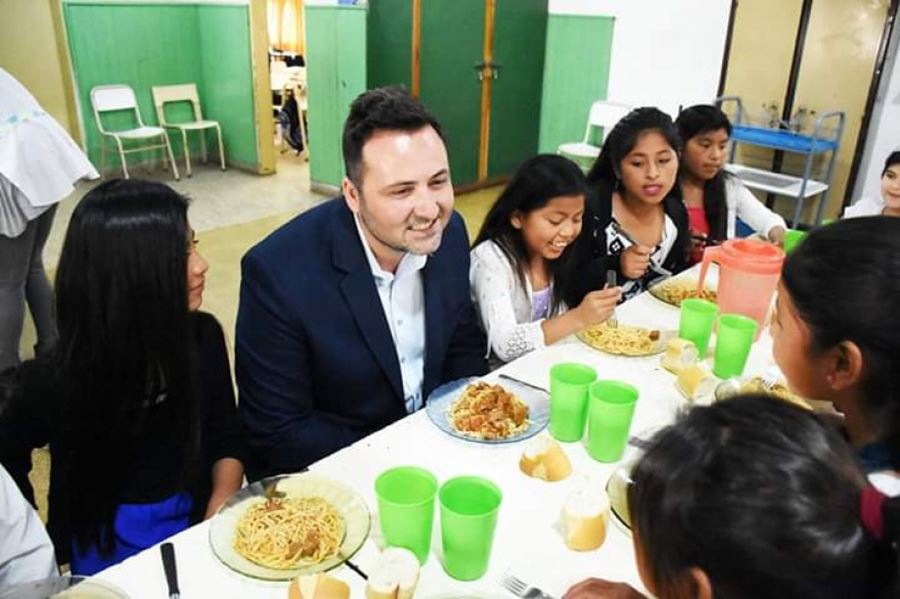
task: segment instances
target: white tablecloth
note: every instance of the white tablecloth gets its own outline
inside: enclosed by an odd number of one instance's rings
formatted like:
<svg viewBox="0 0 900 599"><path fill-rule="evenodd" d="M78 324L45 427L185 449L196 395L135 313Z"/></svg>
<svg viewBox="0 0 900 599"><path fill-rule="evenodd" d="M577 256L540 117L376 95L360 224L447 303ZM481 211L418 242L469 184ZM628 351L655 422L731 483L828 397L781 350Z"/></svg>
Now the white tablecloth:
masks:
<svg viewBox="0 0 900 599"><path fill-rule="evenodd" d="M385 469L399 465L419 465L432 471L441 482L463 473L484 476L499 485L504 492L489 571L480 581L464 583L451 579L441 568L439 510L436 505L432 553L422 569L417 598L465 591L465 596L510 597L497 582L508 571L558 597L574 583L591 576L620 580L641 588L629 536L613 523L603 546L594 551L581 553L568 550L559 531L559 511L576 478L583 473L606 480L616 467L591 460L580 443L562 444L573 462L575 476L553 484L527 477L517 469L523 443L490 446L463 441L444 434L420 411L311 466L311 471L339 480L355 489L367 501L373 516L372 531L361 552L351 560L366 572L379 552L381 540L374 489L375 478ZM618 357L600 353L572 339L527 355L487 377L492 380L500 371L543 387L549 387L549 367L560 361L578 361L595 367L601 378L619 379L635 385L640 391L631 433L641 436L672 421L678 410L688 404L674 388L674 376L661 368L659 356L640 358ZM221 564L209 548L207 521L174 537L182 598L286 598L286 584L264 583L243 577ZM168 596L158 548L153 547L101 573L98 577L118 585L136 599L156 599ZM618 308L619 322L677 329L678 311L645 293ZM746 373L761 373L772 364L771 341L767 329L753 348ZM351 585L352 597L364 597L364 579L345 566L331 573ZM625 459L635 451L629 447Z"/></svg>

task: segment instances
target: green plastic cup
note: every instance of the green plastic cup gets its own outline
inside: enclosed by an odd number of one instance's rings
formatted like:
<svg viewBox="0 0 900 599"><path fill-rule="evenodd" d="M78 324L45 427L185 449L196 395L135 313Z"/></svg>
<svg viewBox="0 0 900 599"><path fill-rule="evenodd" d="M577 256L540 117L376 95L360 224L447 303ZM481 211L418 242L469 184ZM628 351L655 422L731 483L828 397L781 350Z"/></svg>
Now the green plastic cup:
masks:
<svg viewBox="0 0 900 599"><path fill-rule="evenodd" d="M616 380L600 380L590 386L588 429L586 447L588 454L596 460L609 463L619 461L624 453L639 392L634 386Z"/></svg>
<svg viewBox="0 0 900 599"><path fill-rule="evenodd" d="M742 375L755 337L758 324L755 320L745 316L736 314L724 314L719 317L718 322L713 371L716 376L723 379Z"/></svg>
<svg viewBox="0 0 900 599"><path fill-rule="evenodd" d="M550 371L550 418L549 429L552 436L558 440L566 442L580 441L583 437L587 408L588 388L597 378L597 373L592 367L575 363L561 363L553 366Z"/></svg>
<svg viewBox="0 0 900 599"><path fill-rule="evenodd" d="M683 300L680 310L679 338L692 342L696 347L701 359L706 357L708 345L718 311L718 306L712 302L696 298L692 298Z"/></svg>
<svg viewBox="0 0 900 599"><path fill-rule="evenodd" d="M468 581L478 579L484 575L488 567L502 494L501 490L489 480L474 476L462 476L445 481L439 492L444 568L448 575L458 580Z"/></svg>
<svg viewBox="0 0 900 599"><path fill-rule="evenodd" d="M791 253L806 236L809 232L793 229L786 229L783 248L786 253Z"/></svg>
<svg viewBox="0 0 900 599"><path fill-rule="evenodd" d="M382 533L387 545L407 548L415 554L421 564L426 562L430 550L434 513L434 502L438 489L438 482L434 475L421 468L410 466L403 466L386 470L376 479L375 488L378 503Z"/></svg>

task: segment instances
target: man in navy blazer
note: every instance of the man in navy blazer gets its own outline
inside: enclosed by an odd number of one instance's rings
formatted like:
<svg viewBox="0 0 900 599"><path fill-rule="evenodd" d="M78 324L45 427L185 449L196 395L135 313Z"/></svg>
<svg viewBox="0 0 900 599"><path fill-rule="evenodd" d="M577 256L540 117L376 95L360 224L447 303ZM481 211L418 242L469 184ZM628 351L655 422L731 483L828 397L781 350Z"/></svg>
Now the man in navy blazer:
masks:
<svg viewBox="0 0 900 599"><path fill-rule="evenodd" d="M461 217L453 211L453 193L443 133L435 118L402 88L383 88L366 92L354 101L343 132L343 151L347 174L342 184L343 195L307 211L267 237L244 256L236 336L236 367L240 412L247 428L251 450L248 475L252 480L276 473L296 471L422 407L427 394L444 382L486 372L485 343L470 300L468 238Z"/></svg>

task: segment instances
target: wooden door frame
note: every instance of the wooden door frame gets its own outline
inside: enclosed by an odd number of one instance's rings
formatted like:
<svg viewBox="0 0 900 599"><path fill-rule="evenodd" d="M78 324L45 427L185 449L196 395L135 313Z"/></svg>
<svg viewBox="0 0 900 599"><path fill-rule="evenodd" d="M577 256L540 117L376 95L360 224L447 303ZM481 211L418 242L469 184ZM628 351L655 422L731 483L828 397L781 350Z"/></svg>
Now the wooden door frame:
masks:
<svg viewBox="0 0 900 599"><path fill-rule="evenodd" d="M496 0L484 0L484 20L483 53L482 58L484 66L481 71L482 75L481 85L480 130L478 172L478 182L487 180L488 169L490 138L490 120L492 96L492 85L495 73L493 57L496 9Z"/></svg>
<svg viewBox="0 0 900 599"><path fill-rule="evenodd" d="M719 79L716 96L721 97L724 93L725 84L726 82L733 38L736 12L738 0L731 0L727 28L725 44L724 46Z"/></svg>
<svg viewBox="0 0 900 599"><path fill-rule="evenodd" d="M411 93L416 98L420 98L421 84L421 28L422 0L412 0L412 11L411 66Z"/></svg>
<svg viewBox="0 0 900 599"><path fill-rule="evenodd" d="M262 175L276 173L275 137L272 96L270 84L269 61L268 15L266 0L252 0L247 7L250 32L250 51L254 106L254 114L257 148L257 158L256 173Z"/></svg>
<svg viewBox="0 0 900 599"><path fill-rule="evenodd" d="M61 73L63 93L69 125L67 129L76 143L87 153L87 137L85 129L85 124L81 117L76 89L76 83L72 58L70 53L62 0L50 2L50 9L55 37L57 55Z"/></svg>

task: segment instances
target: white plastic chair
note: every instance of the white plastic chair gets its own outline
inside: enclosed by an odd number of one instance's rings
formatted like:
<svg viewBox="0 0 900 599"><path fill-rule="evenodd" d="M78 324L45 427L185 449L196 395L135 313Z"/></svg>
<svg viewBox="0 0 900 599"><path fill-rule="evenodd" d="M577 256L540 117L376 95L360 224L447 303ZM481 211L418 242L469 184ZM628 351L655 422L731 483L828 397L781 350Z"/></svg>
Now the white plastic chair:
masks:
<svg viewBox="0 0 900 599"><path fill-rule="evenodd" d="M180 178L168 138L163 128L145 125L142 120L133 89L127 84L94 86L91 90L90 97L96 124L101 135L101 173L104 169L106 162L106 137L111 137L115 142L119 155L125 179L129 178L125 154L161 148L164 168L168 168L168 161L171 161L173 173L176 180ZM101 118L103 112L132 111L138 127L113 131L104 128ZM129 141L129 148L125 149L123 140ZM152 140L162 139L162 143L152 143ZM139 142L150 142L144 145L134 145Z"/></svg>
<svg viewBox="0 0 900 599"><path fill-rule="evenodd" d="M200 135L204 164L208 161L205 131L209 129L215 129L217 136L221 170L226 171L221 130L219 123L213 120L208 120L203 118L197 89L194 83L163 86L153 86L151 90L158 120L164 128L177 130L181 132L185 157L187 176L191 177L192 173L189 148L187 136L187 131L197 131ZM165 115L165 103L190 102L193 110L194 120L185 122L173 123L168 122Z"/></svg>
<svg viewBox="0 0 900 599"><path fill-rule="evenodd" d="M591 133L594 128L602 128L604 138L618 121L633 109L628 105L607 101L596 101L591 104L586 128L583 140L579 142L569 142L561 144L556 153L586 159L594 159L599 155L601 148L591 143Z"/></svg>

